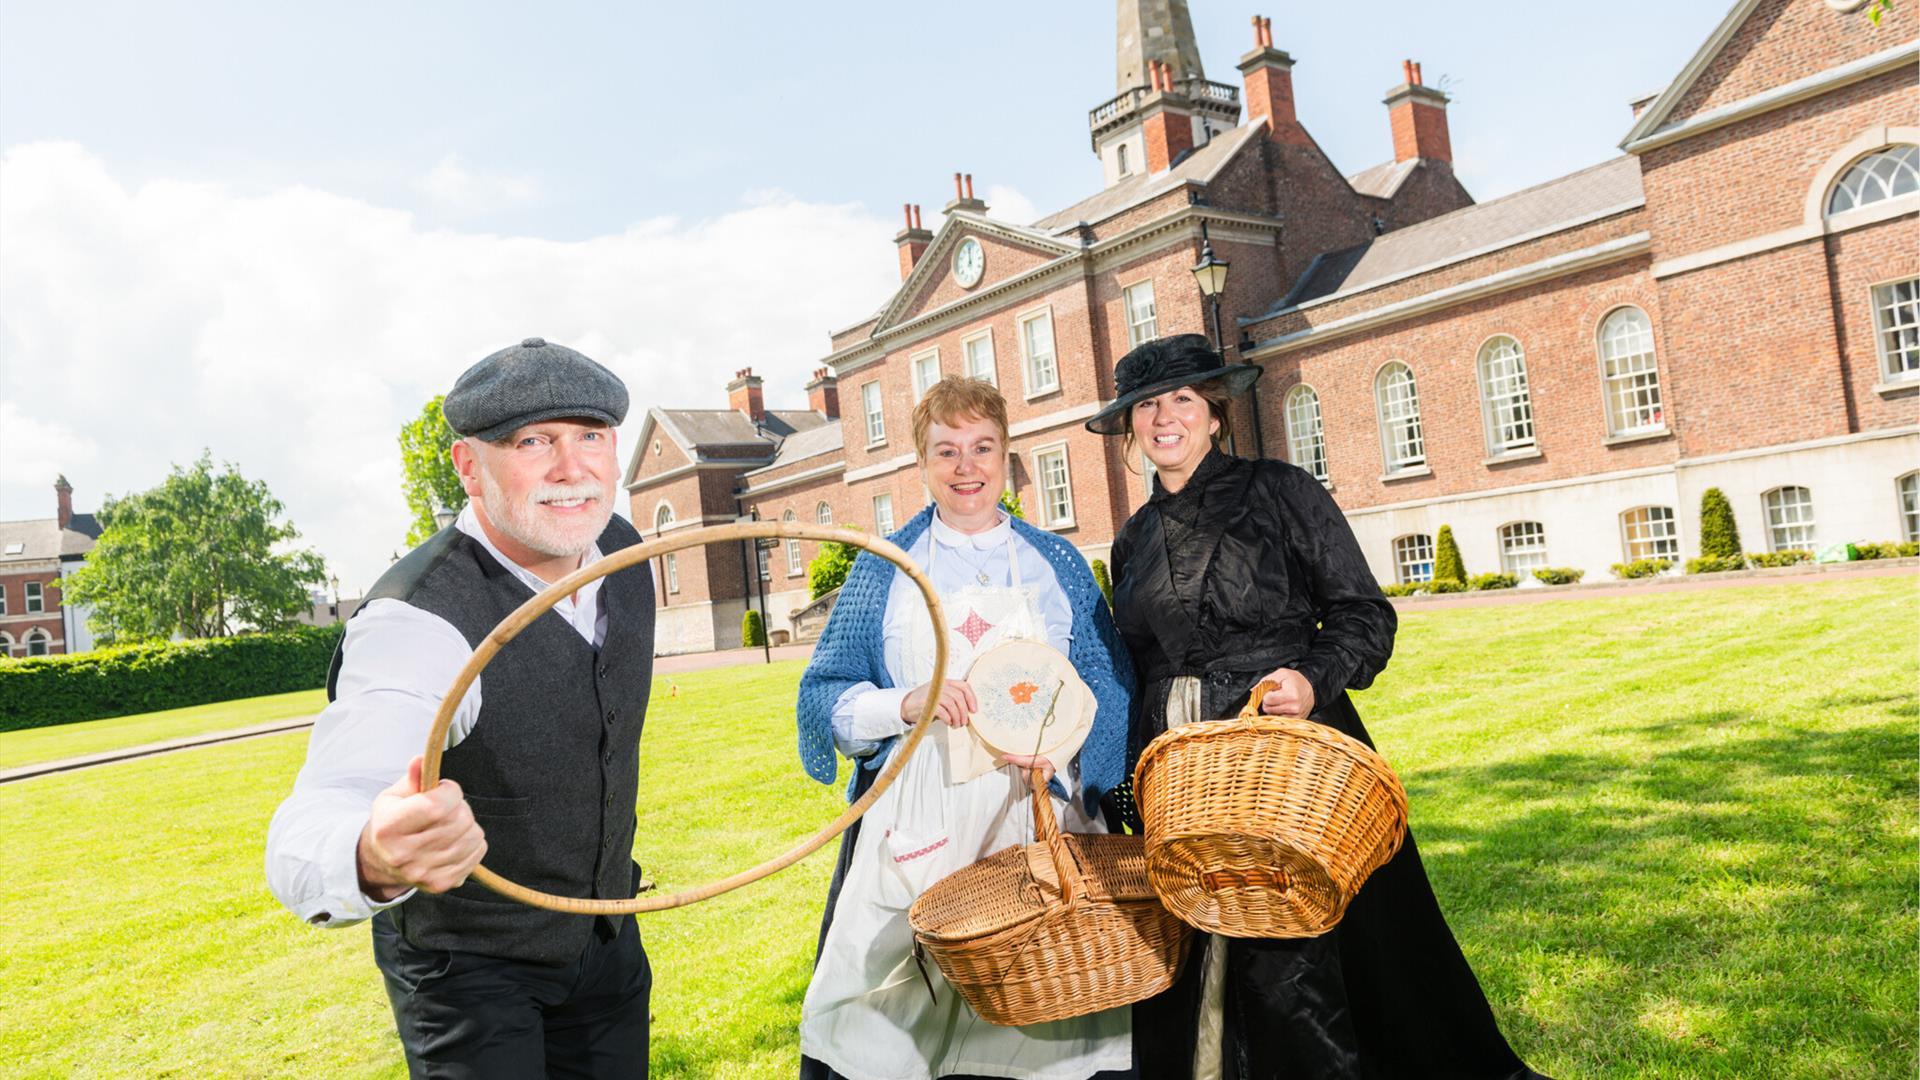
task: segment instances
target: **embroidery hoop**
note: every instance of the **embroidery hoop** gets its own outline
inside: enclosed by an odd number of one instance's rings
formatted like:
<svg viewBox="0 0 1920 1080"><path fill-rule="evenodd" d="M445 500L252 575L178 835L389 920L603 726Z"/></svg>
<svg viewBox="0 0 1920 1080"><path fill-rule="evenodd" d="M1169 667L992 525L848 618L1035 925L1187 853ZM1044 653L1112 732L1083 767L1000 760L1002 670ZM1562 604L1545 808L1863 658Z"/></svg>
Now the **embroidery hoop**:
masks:
<svg viewBox="0 0 1920 1080"><path fill-rule="evenodd" d="M446 692L427 738L421 777L422 791L437 787L446 738L454 713L470 686L503 646L562 599L591 582L628 567L682 549L716 543L763 538L833 541L861 548L894 563L918 587L935 627L945 627L937 591L923 571L896 544L849 528L780 521L776 522L741 522L689 530L679 536L658 538L615 551L554 583L504 618L480 644ZM890 785L930 729L940 704L937 695L929 695L921 714L899 748L865 794L807 840L758 865L709 884L666 895L637 896L625 900L564 897L529 888L478 865L469 877L504 896L541 909L574 914L613 915L658 911L689 905L742 887L782 870L817 850L858 820ZM932 684L943 682L949 657L945 633L936 633Z"/></svg>
<svg viewBox="0 0 1920 1080"><path fill-rule="evenodd" d="M1086 705L1094 696L1066 657L1050 645L1035 641L1016 639L1001 642L978 656L966 674L980 700L981 708L969 724L980 741L998 754L1047 755L1070 743L1079 730L1090 725L1092 716ZM1043 711L1059 686L1057 708L1078 710L1069 723L1058 723L1059 713L1048 724L1037 743L1032 729L1021 730L1007 723L1008 708L1003 708L995 697L990 703L989 698L1007 688L997 685L1020 671L1030 671L1045 667L1051 674L1021 681L1035 684L1029 704Z"/></svg>

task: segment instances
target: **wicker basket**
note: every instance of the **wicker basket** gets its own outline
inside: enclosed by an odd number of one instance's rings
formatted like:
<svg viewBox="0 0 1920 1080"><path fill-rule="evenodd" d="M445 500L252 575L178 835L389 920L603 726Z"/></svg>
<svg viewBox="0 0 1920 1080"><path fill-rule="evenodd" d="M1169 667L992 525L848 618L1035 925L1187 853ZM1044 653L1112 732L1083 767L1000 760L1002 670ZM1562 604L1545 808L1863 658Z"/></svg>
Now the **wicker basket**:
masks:
<svg viewBox="0 0 1920 1080"><path fill-rule="evenodd" d="M1148 884L1143 843L1138 835L1060 834L1044 784L1035 776L1036 843L1004 849L939 880L923 893L908 912L917 948L932 956L949 983L981 1018L997 1025L1019 1026L1079 1016L1132 1003L1170 987L1192 936L1189 927L1167 911Z"/></svg>
<svg viewBox="0 0 1920 1080"><path fill-rule="evenodd" d="M1312 721L1260 715L1259 702L1275 685L1262 682L1237 719L1190 724L1164 732L1147 747L1134 770L1134 793L1144 822L1149 879L1167 907L1195 928L1230 937L1292 938L1318 936L1335 926L1365 879L1397 853L1406 832L1407 802L1403 787L1383 757L1354 738Z"/></svg>

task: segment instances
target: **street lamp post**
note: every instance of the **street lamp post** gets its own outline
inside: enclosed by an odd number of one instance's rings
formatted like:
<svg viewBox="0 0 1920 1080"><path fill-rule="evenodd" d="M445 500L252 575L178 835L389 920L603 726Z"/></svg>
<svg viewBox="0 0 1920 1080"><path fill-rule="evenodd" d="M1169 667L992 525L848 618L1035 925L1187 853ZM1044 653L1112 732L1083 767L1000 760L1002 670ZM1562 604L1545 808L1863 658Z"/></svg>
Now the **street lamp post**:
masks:
<svg viewBox="0 0 1920 1080"><path fill-rule="evenodd" d="M1216 257L1212 248L1206 220L1201 220L1203 246L1199 261L1191 270L1200 291L1210 304L1213 343L1223 356L1230 347L1222 332L1221 323L1221 306L1230 264L1228 260ZM1249 389L1249 405L1253 422L1256 457L1264 457L1264 448L1257 394L1257 390Z"/></svg>
<svg viewBox="0 0 1920 1080"><path fill-rule="evenodd" d="M458 511L439 503L435 503L432 512L432 516L437 529L445 529L453 523L458 515Z"/></svg>
<svg viewBox="0 0 1920 1080"><path fill-rule="evenodd" d="M332 592L332 611L336 624L342 621L340 602L340 584L338 576L335 574L330 576L329 581Z"/></svg>

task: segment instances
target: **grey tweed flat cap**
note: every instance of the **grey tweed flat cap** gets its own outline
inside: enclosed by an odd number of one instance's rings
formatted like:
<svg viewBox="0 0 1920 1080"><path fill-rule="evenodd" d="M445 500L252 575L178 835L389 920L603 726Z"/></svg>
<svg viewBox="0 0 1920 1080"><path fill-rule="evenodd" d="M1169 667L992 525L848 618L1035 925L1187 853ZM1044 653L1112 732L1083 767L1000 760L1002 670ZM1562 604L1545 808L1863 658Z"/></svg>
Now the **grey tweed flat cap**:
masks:
<svg viewBox="0 0 1920 1080"><path fill-rule="evenodd" d="M630 402L625 384L608 369L575 350L532 337L485 357L462 374L444 400L443 413L454 433L490 441L500 438L527 424L563 418L591 418L617 427L625 417Z"/></svg>

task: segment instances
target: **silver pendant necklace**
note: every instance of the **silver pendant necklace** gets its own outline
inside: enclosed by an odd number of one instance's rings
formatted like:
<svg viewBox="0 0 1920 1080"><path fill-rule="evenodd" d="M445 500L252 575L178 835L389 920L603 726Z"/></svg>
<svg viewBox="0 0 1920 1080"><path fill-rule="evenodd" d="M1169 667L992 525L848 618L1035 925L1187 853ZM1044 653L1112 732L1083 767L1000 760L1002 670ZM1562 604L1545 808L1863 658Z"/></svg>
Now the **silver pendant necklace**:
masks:
<svg viewBox="0 0 1920 1080"><path fill-rule="evenodd" d="M989 586L993 583L985 568L985 561L976 563L960 553L963 549L956 547L951 549L955 555L960 557L963 563L975 572L975 579L982 586ZM985 559L991 559L993 553L989 550Z"/></svg>

